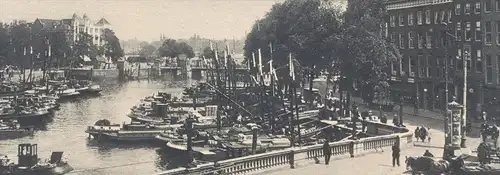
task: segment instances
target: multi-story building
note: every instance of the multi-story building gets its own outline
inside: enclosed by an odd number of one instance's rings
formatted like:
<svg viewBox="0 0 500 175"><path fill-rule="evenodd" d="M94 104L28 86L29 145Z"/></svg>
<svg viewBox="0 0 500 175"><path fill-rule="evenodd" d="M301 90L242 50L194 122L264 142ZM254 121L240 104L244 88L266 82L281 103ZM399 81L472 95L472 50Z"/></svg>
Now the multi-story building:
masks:
<svg viewBox="0 0 500 175"><path fill-rule="evenodd" d="M497 103L493 101L493 97L500 95L500 0L388 0L386 7L388 11L386 36L399 47L403 57L391 65L391 82L395 96L404 96L411 97L412 101L421 108L444 108L445 103L445 95L446 75L448 75L449 95L450 99L454 97L461 101L463 92L464 57L466 61L468 74L468 107L471 112L477 112ZM448 66L448 74L445 73ZM448 32L449 36L444 32Z"/></svg>
<svg viewBox="0 0 500 175"><path fill-rule="evenodd" d="M79 40L79 36L78 34L83 32L91 36L92 40L95 45L100 46L105 45L102 37L106 29L112 29L111 24L104 18L102 18L96 22L92 20L85 14L81 17L76 14L74 14L71 19L56 19L58 20L50 19L36 19L32 26L32 30L37 31L45 31L49 32L54 31L63 31L67 32L69 39L74 42Z"/></svg>

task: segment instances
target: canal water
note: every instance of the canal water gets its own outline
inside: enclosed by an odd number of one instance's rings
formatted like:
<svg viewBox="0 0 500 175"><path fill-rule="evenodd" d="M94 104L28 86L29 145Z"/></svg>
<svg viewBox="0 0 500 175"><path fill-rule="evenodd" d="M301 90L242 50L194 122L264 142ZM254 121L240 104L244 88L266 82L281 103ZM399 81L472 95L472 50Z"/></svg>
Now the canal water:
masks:
<svg viewBox="0 0 500 175"><path fill-rule="evenodd" d="M165 169L166 164L164 160L171 161L177 159L174 155L169 156L167 155L160 156L157 146L148 144L126 144L98 143L93 140L89 140L88 136L85 132L87 126L93 125L97 120L103 119L107 119L114 123L130 122L130 120L126 115L132 106L136 104L144 97L160 91L168 92L174 94L182 94L182 88L172 88L173 86L182 87L181 83L156 82L156 83L144 81L139 82L135 81L126 83L106 82L100 83L103 88L102 96L98 97L81 99L70 102L61 103L61 109L54 114L53 121L46 124L31 137L0 141L0 154L5 154L17 162L17 145L24 143L38 144L38 152L39 156L42 160L49 159L52 151L64 151L64 157L75 169L71 174L94 175L144 175L151 174Z"/></svg>

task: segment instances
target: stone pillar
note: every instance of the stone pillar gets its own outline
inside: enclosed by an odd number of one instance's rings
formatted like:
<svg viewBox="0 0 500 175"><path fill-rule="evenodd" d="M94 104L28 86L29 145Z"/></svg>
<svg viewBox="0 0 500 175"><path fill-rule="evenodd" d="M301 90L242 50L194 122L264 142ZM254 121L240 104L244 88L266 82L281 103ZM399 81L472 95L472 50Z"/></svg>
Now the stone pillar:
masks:
<svg viewBox="0 0 500 175"><path fill-rule="evenodd" d="M124 72L125 66L125 62L122 60L118 60L117 63L117 68L119 72L118 74L118 78L120 81L125 80L125 70Z"/></svg>

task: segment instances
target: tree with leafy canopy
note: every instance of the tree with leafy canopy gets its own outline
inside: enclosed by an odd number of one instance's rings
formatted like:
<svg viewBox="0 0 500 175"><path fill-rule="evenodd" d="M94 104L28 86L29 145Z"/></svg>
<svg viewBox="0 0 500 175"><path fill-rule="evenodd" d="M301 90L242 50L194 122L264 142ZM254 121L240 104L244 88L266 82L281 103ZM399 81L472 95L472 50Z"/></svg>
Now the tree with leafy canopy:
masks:
<svg viewBox="0 0 500 175"><path fill-rule="evenodd" d="M141 47L139 51L139 55L147 58L148 59L149 59L155 56L157 51L157 48L154 46L146 42L147 43L142 44L141 42Z"/></svg>
<svg viewBox="0 0 500 175"><path fill-rule="evenodd" d="M171 59L173 58L178 59L178 55L185 54L187 58L193 58L195 55L192 47L185 43L186 42L177 43L177 41L173 39L168 39L163 42L162 46L158 49L159 56L164 57L170 58ZM167 58L167 65L169 60ZM179 60L176 61L179 62Z"/></svg>
<svg viewBox="0 0 500 175"><path fill-rule="evenodd" d="M104 55L107 57L110 57L111 59L114 63L120 58L124 56L124 52L122 48L121 49L120 41L113 31L109 29L105 29L102 36L103 40L105 43L103 46L104 51Z"/></svg>
<svg viewBox="0 0 500 175"><path fill-rule="evenodd" d="M245 42L244 50L244 54L249 62L253 55L260 47L263 58L263 62L267 62L270 58L270 52L269 43L273 44L273 57L275 65L284 65L288 64L288 56L291 52L296 61L297 78L303 83L307 75L310 85L320 70L327 68L332 59L335 59L336 55L332 51L326 38L339 35L342 33L341 27L342 21L339 10L333 6L333 1L317 0L303 1L305 0L289 0L282 3L276 3L263 19L257 21L254 25ZM288 69L278 69L277 73L281 76L288 76Z"/></svg>
<svg viewBox="0 0 500 175"><path fill-rule="evenodd" d="M361 94L364 100L371 103L376 93L379 94L386 92L389 87L387 80L390 78L387 72L390 63L398 60L401 56L396 46L392 43L387 41L384 35L384 18L386 15L385 2L376 0L351 0L347 11L343 14L346 20L344 24L342 37L338 38L329 38L337 41L332 49L336 49L340 56L338 62L339 69L345 79L343 87L350 94L353 90L352 85L355 81L361 89Z"/></svg>

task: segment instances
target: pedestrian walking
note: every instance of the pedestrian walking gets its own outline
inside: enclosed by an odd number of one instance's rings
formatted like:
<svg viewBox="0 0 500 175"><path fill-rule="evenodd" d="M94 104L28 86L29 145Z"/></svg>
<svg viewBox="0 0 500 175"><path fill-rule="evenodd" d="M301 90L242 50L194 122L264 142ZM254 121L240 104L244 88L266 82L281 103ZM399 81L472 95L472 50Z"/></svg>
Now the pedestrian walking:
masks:
<svg viewBox="0 0 500 175"><path fill-rule="evenodd" d="M399 145L396 141L392 147L392 163L394 168L397 164L398 168L400 165L400 160L399 162L400 154L400 150Z"/></svg>
<svg viewBox="0 0 500 175"><path fill-rule="evenodd" d="M328 140L326 140L323 145L323 152L325 160L325 164L328 165L331 157L331 153L332 154L330 146Z"/></svg>
<svg viewBox="0 0 500 175"><path fill-rule="evenodd" d="M415 136L417 143L419 138L420 129L421 128L417 127L414 132L414 138Z"/></svg>
<svg viewBox="0 0 500 175"><path fill-rule="evenodd" d="M431 136L430 127L427 127L427 133L428 141L430 144L431 140Z"/></svg>

